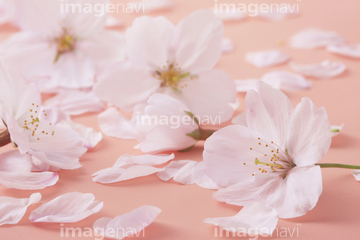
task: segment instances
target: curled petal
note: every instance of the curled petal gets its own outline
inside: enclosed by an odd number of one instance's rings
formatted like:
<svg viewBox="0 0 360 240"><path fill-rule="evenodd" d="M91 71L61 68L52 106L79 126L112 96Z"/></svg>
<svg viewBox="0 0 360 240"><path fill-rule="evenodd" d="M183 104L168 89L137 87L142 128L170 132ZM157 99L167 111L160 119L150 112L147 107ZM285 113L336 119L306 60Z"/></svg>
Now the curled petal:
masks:
<svg viewBox="0 0 360 240"><path fill-rule="evenodd" d="M298 72L306 76L308 76L322 79L326 79L334 77L339 75L346 70L346 65L340 62L332 62L327 60L317 64L303 64L305 65L300 64L290 63L290 65L293 70Z"/></svg>
<svg viewBox="0 0 360 240"><path fill-rule="evenodd" d="M246 205L239 213L234 216L230 217L210 218L205 219L204 222L218 226L227 231L234 232L240 232L246 234L254 234L254 229L256 234L267 235L271 235L275 229L279 218L277 211L273 208L259 203L251 203L253 204Z"/></svg>
<svg viewBox="0 0 360 240"><path fill-rule="evenodd" d="M294 48L309 49L314 49L320 47L324 47L330 44L335 44L344 43L345 41L344 39L335 32L329 31L325 31L320 29L310 28L312 29L307 29L300 32L294 35L291 39L290 46Z"/></svg>
<svg viewBox="0 0 360 240"><path fill-rule="evenodd" d="M352 170L352 173L356 180L359 181L360 181L360 170Z"/></svg>
<svg viewBox="0 0 360 240"><path fill-rule="evenodd" d="M53 222L64 223L77 222L86 218L91 215L100 211L103 206L103 202L95 201L94 195L90 193L85 194L77 192L70 192L59 196L52 200L47 203L43 204L39 207L31 212L30 219L33 222Z"/></svg>
<svg viewBox="0 0 360 240"><path fill-rule="evenodd" d="M94 232L98 234L107 238L114 239L122 239L137 233L141 231L146 227L150 225L160 213L161 211L159 208L152 206L145 205L130 212L116 217L112 219L113 218L101 218L96 221L93 226ZM120 229L125 231L117 231Z"/></svg>
<svg viewBox="0 0 360 240"><path fill-rule="evenodd" d="M168 181L169 179L173 178L174 181L184 184L193 184L194 182L193 174L193 170L198 163L197 161L187 160L181 160L179 161L173 161L167 166L166 166L164 171L158 173L157 175L160 179L164 181Z"/></svg>
<svg viewBox="0 0 360 240"><path fill-rule="evenodd" d="M6 224L16 224L21 220L25 213L27 209L27 207L31 205L40 201L42 197L40 193L35 193L30 196L30 198L21 198L23 199L1 196L0 199L0 226Z"/></svg>
<svg viewBox="0 0 360 240"><path fill-rule="evenodd" d="M284 63L290 60L290 57L286 54L278 50L267 50L269 51L264 51L247 53L246 56L246 61L251 64L259 68L263 68L272 66Z"/></svg>
<svg viewBox="0 0 360 240"><path fill-rule="evenodd" d="M347 57L358 59L360 58L360 44L354 45L353 46L344 44L332 44L327 46L327 51L341 55Z"/></svg>

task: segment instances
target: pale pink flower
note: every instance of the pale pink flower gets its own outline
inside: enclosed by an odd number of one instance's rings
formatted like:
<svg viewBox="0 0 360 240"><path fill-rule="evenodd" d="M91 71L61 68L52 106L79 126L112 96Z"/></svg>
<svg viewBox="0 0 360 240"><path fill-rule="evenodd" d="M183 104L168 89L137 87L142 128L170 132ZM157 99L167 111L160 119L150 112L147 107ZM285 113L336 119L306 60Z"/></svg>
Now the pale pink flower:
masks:
<svg viewBox="0 0 360 240"><path fill-rule="evenodd" d="M20 79L11 77L7 72L2 62L0 65L0 76L2 80L0 82L0 116L8 129L1 132L1 139L2 145L12 142L13 146L19 149L21 154L27 153L46 164L59 168L68 169L80 168L79 158L86 152L86 148L82 147L82 142L77 133L70 129L62 128L42 120L42 116L48 115L41 108L41 97L39 91L33 83L29 85L24 84Z"/></svg>
<svg viewBox="0 0 360 240"><path fill-rule="evenodd" d="M291 218L301 216L315 206L322 191L322 182L320 166L315 165L324 155L330 147L332 135L330 131L330 125L324 108L317 109L310 99L304 98L294 109L289 99L280 91L271 87L265 83L259 82L257 86L257 92L251 89L246 96L246 120L247 126L235 125L226 127L214 133L205 143L204 157L205 165L205 172L215 183L224 188L215 193L214 196L217 200L237 205L245 206L258 201L261 205L275 208L280 218Z"/></svg>
<svg viewBox="0 0 360 240"><path fill-rule="evenodd" d="M125 35L126 41L127 54L130 61L118 63L99 74L97 83L94 88L95 93L102 99L126 111L132 110L136 104L146 101L151 94L158 92L170 95L182 101L193 113L198 115L221 116L222 122L230 119L233 113L233 109L230 104L235 102L236 98L235 86L232 80L224 71L213 69L218 60L222 51L223 27L222 23L210 10L200 10L184 18L176 27L164 17L152 17L144 16L136 19L132 26L128 28Z"/></svg>
<svg viewBox="0 0 360 240"><path fill-rule="evenodd" d="M93 13L61 13L60 2L56 1L38 0L31 1L23 0L17 0L17 21L22 31L15 34L2 44L0 52L10 67L19 72L32 81L38 80L42 89L54 89L59 87L66 88L81 88L90 87L93 85L96 72L101 68L113 62L124 58L123 41L122 35L118 32L104 29L107 15L97 16ZM77 0L71 3L84 3L87 1ZM104 3L108 2L99 0L98 2ZM89 1L93 4L97 2Z"/></svg>

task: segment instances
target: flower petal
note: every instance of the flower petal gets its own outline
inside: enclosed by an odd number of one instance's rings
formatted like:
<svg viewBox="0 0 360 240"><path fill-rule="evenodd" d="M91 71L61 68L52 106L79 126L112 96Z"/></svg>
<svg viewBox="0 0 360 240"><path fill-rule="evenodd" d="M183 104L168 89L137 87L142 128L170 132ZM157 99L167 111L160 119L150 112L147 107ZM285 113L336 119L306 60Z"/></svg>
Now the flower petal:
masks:
<svg viewBox="0 0 360 240"><path fill-rule="evenodd" d="M93 226L94 232L99 235L112 239L123 239L123 238L137 233L141 231L146 227L150 225L160 213L162 211L158 208L153 206L149 206L145 205L130 212L114 218L115 219L107 218L101 218L96 221ZM127 231L115 231L118 229L123 229Z"/></svg>
<svg viewBox="0 0 360 240"><path fill-rule="evenodd" d="M317 64L300 64L290 63L290 65L293 70L298 72L306 76L310 76L312 77L325 79L334 77L339 75L346 70L346 65L340 62L332 62L327 60Z"/></svg>
<svg viewBox="0 0 360 240"><path fill-rule="evenodd" d="M134 156L136 155L125 154L119 157L113 167L118 167L116 168L122 167L129 164L150 165L160 165L166 163L171 160L176 156L172 153L173 154L166 154L152 155L146 154L140 155Z"/></svg>
<svg viewBox="0 0 360 240"><path fill-rule="evenodd" d="M31 172L32 168L32 160L31 156L27 154L23 155L18 151L14 150L10 151L8 151L0 154L0 171L3 172L24 173L26 173Z"/></svg>
<svg viewBox="0 0 360 240"><path fill-rule="evenodd" d="M126 36L127 52L128 58L133 62L141 66L147 66L156 69L159 67L161 68L165 65L167 65L168 55L168 46L172 37L173 32L175 28L173 24L170 21L163 17L157 17L155 18L147 16L141 16L143 17L136 18L133 23L132 26L127 29L125 35Z"/></svg>
<svg viewBox="0 0 360 240"><path fill-rule="evenodd" d="M235 49L234 45L231 40L232 39L227 38L223 38L222 41L222 52L223 54L228 53L230 53L234 51Z"/></svg>
<svg viewBox="0 0 360 240"><path fill-rule="evenodd" d="M245 99L246 101L246 115L248 127L266 136L274 142L282 149L284 149L285 143L285 136L289 123L290 117L293 111L293 105L285 94L278 90L261 81L257 83L258 93L252 90L248 91Z"/></svg>
<svg viewBox="0 0 360 240"><path fill-rule="evenodd" d="M105 25L106 27L110 28L117 27L121 27L123 24L124 23L120 20L110 15L109 15L106 20Z"/></svg>
<svg viewBox="0 0 360 240"><path fill-rule="evenodd" d="M195 167L198 163L197 161L187 160L181 160L179 161L172 161L170 164L165 167L164 171L159 172L157 175L161 180L166 181L170 180L172 177L174 181L184 184L194 184L193 171Z"/></svg>
<svg viewBox="0 0 360 240"><path fill-rule="evenodd" d="M24 190L38 190L43 189L49 186L52 186L56 184L59 178L58 174L54 172L22 172L24 173L18 172L6 172L0 171L0 184L7 188L10 188Z"/></svg>
<svg viewBox="0 0 360 240"><path fill-rule="evenodd" d="M326 31L319 29L311 28L299 32L292 37L291 39L290 46L294 48L309 49L313 49L326 46L330 44L335 44L344 43L345 41L344 39L335 32L330 31Z"/></svg>
<svg viewBox="0 0 360 240"><path fill-rule="evenodd" d="M6 224L16 224L21 220L25 213L27 209L27 207L31 205L40 201L42 197L40 193L35 193L30 196L30 198L21 198L23 199L1 196L0 199L0 226Z"/></svg>
<svg viewBox="0 0 360 240"><path fill-rule="evenodd" d="M331 144L332 134L330 130L330 124L325 109L322 107L318 109L309 98L303 98L301 102L296 107L290 122L289 133L287 141L287 150L292 159L297 166L306 166L314 164L320 160L328 150Z"/></svg>
<svg viewBox="0 0 360 240"><path fill-rule="evenodd" d="M106 184L108 183L112 183L124 181L140 177L148 176L161 171L164 169L162 168L157 168L152 166L146 165L136 165L126 168L119 168L113 167L105 169L103 169L93 174L93 182L97 182Z"/></svg>
<svg viewBox="0 0 360 240"><path fill-rule="evenodd" d="M309 89L312 85L311 81L306 80L302 75L296 74L290 72L284 71L273 71L263 75L261 80L273 87L279 89L286 91L293 91L304 90Z"/></svg>
<svg viewBox="0 0 360 240"><path fill-rule="evenodd" d="M353 46L344 44L331 44L327 46L327 51L341 55L347 57L359 59L360 57L360 44L354 45Z"/></svg>
<svg viewBox="0 0 360 240"><path fill-rule="evenodd" d="M205 163L204 161L200 161L194 168L193 171L192 175L193 173L194 182L199 186L203 188L210 189L218 189L219 187L205 172Z"/></svg>
<svg viewBox="0 0 360 240"><path fill-rule="evenodd" d="M359 181L360 181L360 170L352 170L352 173L356 180Z"/></svg>
<svg viewBox="0 0 360 240"><path fill-rule="evenodd" d="M99 126L101 130L105 135L122 139L135 139L134 125L127 119L115 108L109 108L98 116Z"/></svg>
<svg viewBox="0 0 360 240"><path fill-rule="evenodd" d="M68 115L80 115L89 112L99 112L105 109L105 104L91 91L87 92L78 90L60 90L56 96L49 99L43 104L47 107L56 107L62 112Z"/></svg>
<svg viewBox="0 0 360 240"><path fill-rule="evenodd" d="M344 123L340 124L342 125L332 125L331 128L332 135L333 137L338 135L342 130L343 126L344 128Z"/></svg>
<svg viewBox="0 0 360 240"><path fill-rule="evenodd" d="M286 54L281 51L277 50L266 50L268 51L251 52L246 54L246 61L251 64L259 68L264 68L284 63L289 61L290 57Z"/></svg>
<svg viewBox="0 0 360 240"><path fill-rule="evenodd" d="M149 0L145 2L140 0L135 0L128 3L127 2L127 7L129 8L138 9L140 10L141 8L141 12L146 13L148 13L163 10L168 10L172 9L175 5L174 1L172 0Z"/></svg>
<svg viewBox="0 0 360 240"><path fill-rule="evenodd" d="M267 235L271 235L275 229L279 218L277 211L273 208L264 205L259 203L253 203L244 207L239 213L234 216L230 217L210 218L205 219L204 222L218 226L227 231L234 232L240 232L246 234L254 234L254 229L256 232L256 234Z"/></svg>
<svg viewBox="0 0 360 240"><path fill-rule="evenodd" d="M246 112L242 112L244 113L241 113L236 116L232 119L232 124L241 125L247 127L246 116Z"/></svg>
<svg viewBox="0 0 360 240"><path fill-rule="evenodd" d="M221 53L221 45L223 37L223 25L220 19L216 17L212 11L203 9L204 10L199 10L189 15L179 22L174 33L174 45L176 50L175 55L175 60L184 71L188 71L192 74L198 74L212 69L219 60Z"/></svg>
<svg viewBox="0 0 360 240"><path fill-rule="evenodd" d="M98 77L98 83L94 87L94 92L99 98L108 102L126 111L129 110L133 110L135 105L144 101L160 87L161 81L153 77L151 72L146 68L137 66L130 62L121 62L103 71Z"/></svg>
<svg viewBox="0 0 360 240"><path fill-rule="evenodd" d="M77 222L82 220L95 213L99 212L103 206L102 202L95 201L94 195L90 193L85 194L77 192L70 192L59 196L52 200L42 205L36 209L31 212L30 219L33 222L53 222L64 223Z"/></svg>
<svg viewBox="0 0 360 240"><path fill-rule="evenodd" d="M92 128L87 127L81 124L76 123L70 120L65 120L58 123L58 127L59 126L71 129L77 132L80 138L83 142L83 146L89 149L95 147L102 139L102 134L99 132L94 131L94 129Z"/></svg>
<svg viewBox="0 0 360 240"><path fill-rule="evenodd" d="M247 92L249 90L256 90L256 83L260 81L259 79L251 78L252 79L239 80L235 80L236 88L237 92Z"/></svg>

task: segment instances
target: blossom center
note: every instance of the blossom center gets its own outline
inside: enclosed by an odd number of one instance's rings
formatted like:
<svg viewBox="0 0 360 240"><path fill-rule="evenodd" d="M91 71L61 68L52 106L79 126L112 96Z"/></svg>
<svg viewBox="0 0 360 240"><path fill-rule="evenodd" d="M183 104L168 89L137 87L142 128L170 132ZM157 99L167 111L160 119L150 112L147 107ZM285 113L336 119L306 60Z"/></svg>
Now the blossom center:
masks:
<svg viewBox="0 0 360 240"><path fill-rule="evenodd" d="M72 36L65 27L64 29L63 27L63 31L60 36L54 38L53 40L57 46L57 52L54 62L58 62L57 61L62 54L69 52L74 51L76 42L76 37Z"/></svg>
<svg viewBox="0 0 360 240"><path fill-rule="evenodd" d="M181 67L178 66L178 64L170 64L167 66L163 65L163 68L158 68L158 69L153 75L153 76L161 81L161 87L170 87L177 90L178 90L180 86L181 88L186 86L186 84L181 86L179 85L182 79L188 78L188 77L192 78L189 72L186 72L182 71Z"/></svg>

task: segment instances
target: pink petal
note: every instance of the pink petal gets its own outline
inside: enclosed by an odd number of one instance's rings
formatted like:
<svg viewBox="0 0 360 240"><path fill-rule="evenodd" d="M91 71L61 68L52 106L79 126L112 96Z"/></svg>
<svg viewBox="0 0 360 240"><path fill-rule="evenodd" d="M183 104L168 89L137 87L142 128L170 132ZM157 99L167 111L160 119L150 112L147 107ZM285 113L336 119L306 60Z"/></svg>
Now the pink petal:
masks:
<svg viewBox="0 0 360 240"><path fill-rule="evenodd" d="M59 196L52 200L42 205L36 209L31 212L30 219L33 222L53 222L64 223L77 222L82 220L95 213L99 212L103 206L102 202L95 201L94 195L90 193L85 194L77 192L70 192Z"/></svg>
<svg viewBox="0 0 360 240"><path fill-rule="evenodd" d="M341 55L347 57L358 59L360 58L360 44L354 45L353 46L344 44L332 44L327 46L327 51Z"/></svg>
<svg viewBox="0 0 360 240"><path fill-rule="evenodd" d="M288 152L294 162L298 166L306 166L314 164L322 158L328 150L331 144L332 134L330 130L330 125L326 111L323 107L318 109L309 98L303 98L301 102L296 107L290 121L289 132L287 143Z"/></svg>
<svg viewBox="0 0 360 240"><path fill-rule="evenodd" d="M234 108L230 105L236 103L236 87L233 81L229 75L221 70L213 69L213 70L200 74L196 78L187 80L182 83L186 85L182 90L181 99L189 109L191 112L200 117L200 121L204 125L216 125L228 121L233 116ZM211 118L209 122L201 121L201 119ZM176 94L172 95L176 97Z"/></svg>
<svg viewBox="0 0 360 240"><path fill-rule="evenodd" d="M108 183L112 183L124 181L140 177L148 176L161 171L164 169L160 168L157 168L152 166L146 165L134 165L127 168L119 168L113 167L105 169L103 169L93 174L93 182L97 182L106 184Z"/></svg>
<svg viewBox="0 0 360 240"><path fill-rule="evenodd" d="M246 112L242 112L244 113L241 113L236 116L232 119L232 124L241 125L247 127L246 116Z"/></svg>
<svg viewBox="0 0 360 240"><path fill-rule="evenodd" d="M309 49L313 49L321 47L324 47L330 44L335 44L344 43L345 41L344 39L335 32L329 31L325 31L320 29L310 28L312 29L307 29L299 32L292 37L291 39L290 46L294 48Z"/></svg>
<svg viewBox="0 0 360 240"><path fill-rule="evenodd" d="M160 179L164 181L168 181L169 179L173 178L174 181L184 184L192 184L194 183L193 174L193 170L198 163L197 161L187 160L181 160L179 161L172 161L169 165L165 167L165 170L158 173L157 175Z"/></svg>
<svg viewBox="0 0 360 240"><path fill-rule="evenodd" d="M246 91L253 89L251 90L256 90L256 83L260 81L259 79L251 78L252 79L239 80L235 80L236 88L237 92L248 92Z"/></svg>
<svg viewBox="0 0 360 240"><path fill-rule="evenodd" d="M356 180L359 181L360 181L360 170L352 170L352 173Z"/></svg>
<svg viewBox="0 0 360 240"><path fill-rule="evenodd" d="M7 188L10 188L24 190L38 190L43 189L49 186L52 186L56 184L59 178L58 174L54 172L22 172L24 173L18 172L6 172L0 171L0 184Z"/></svg>
<svg viewBox="0 0 360 240"><path fill-rule="evenodd" d="M59 123L58 126L59 126L71 129L77 132L79 136L79 137L83 142L83 146L89 149L95 147L102 139L102 134L99 132L94 131L94 129L92 128L87 127L81 124L76 123L70 120L66 120Z"/></svg>
<svg viewBox="0 0 360 240"><path fill-rule="evenodd" d="M129 8L138 9L143 13L148 13L163 10L170 10L174 8L175 4L173 0L148 0L144 2L144 1L139 0L135 0L128 3L127 2L127 7Z"/></svg>
<svg viewBox="0 0 360 240"><path fill-rule="evenodd" d="M42 197L40 193L35 193L30 196L30 198L21 198L23 199L1 196L0 199L0 226L6 224L16 224L21 220L25 213L27 209L27 207L31 205L40 201Z"/></svg>
<svg viewBox="0 0 360 240"><path fill-rule="evenodd" d="M300 64L290 63L291 68L295 71L300 73L306 76L310 76L312 77L325 79L334 77L339 75L345 71L346 69L346 65L340 62L332 62L327 60L317 64Z"/></svg>
<svg viewBox="0 0 360 240"><path fill-rule="evenodd" d="M16 14L16 10L15 5L13 2L9 1L1 1L0 4L0 24L11 23L15 25L16 23L15 24L16 17L15 19Z"/></svg>
<svg viewBox="0 0 360 240"><path fill-rule="evenodd" d="M168 55L168 46L172 37L173 32L175 27L170 21L163 17L157 17L155 18L147 16L143 16L135 19L131 27L126 30L127 54L129 59L136 64L143 66L151 67L154 69L161 68L165 65L167 65Z"/></svg>
<svg viewBox="0 0 360 240"><path fill-rule="evenodd" d="M251 64L259 68L263 68L272 66L284 63L290 60L290 57L286 54L278 50L267 50L269 51L251 52L246 54L246 61Z"/></svg>
<svg viewBox="0 0 360 240"><path fill-rule="evenodd" d="M18 151L14 150L12 151L8 151L0 154L0 171L3 172L23 173L27 173L31 172L32 168L32 160L31 156L27 154L23 155Z"/></svg>
<svg viewBox="0 0 360 240"><path fill-rule="evenodd" d="M277 211L273 208L264 205L259 203L253 203L244 207L239 213L234 216L230 217L210 218L205 219L204 222L215 225L220 227L224 230L232 232L237 232L245 234L249 234L253 235L255 230L257 235L271 235L275 229L279 218Z"/></svg>
<svg viewBox="0 0 360 240"><path fill-rule="evenodd" d="M146 227L150 225L160 213L162 211L158 208L153 206L149 206L145 205L130 212L114 218L113 219L109 218L101 218L94 222L93 228L95 233L110 239L122 239L137 233L141 231ZM116 229L123 229L127 231L116 231Z"/></svg>
<svg viewBox="0 0 360 240"><path fill-rule="evenodd" d="M113 27L121 27L123 24L124 23L120 20L114 17L109 15L106 20L105 26L108 27L112 28Z"/></svg>
<svg viewBox="0 0 360 240"><path fill-rule="evenodd" d="M94 92L99 98L112 104L126 111L133 110L135 105L144 101L160 87L161 81L153 77L149 69L142 67L140 67L130 62L121 62L103 71L98 77L98 83L94 87Z"/></svg>
<svg viewBox="0 0 360 240"><path fill-rule="evenodd" d="M56 96L49 99L43 104L47 107L55 107L65 114L73 116L74 115L80 115L89 112L99 112L105 109L105 104L91 91L87 92L78 90L60 90Z"/></svg>
<svg viewBox="0 0 360 240"><path fill-rule="evenodd" d="M218 189L219 187L205 172L205 163L206 162L202 161L198 163L193 170L193 174L194 182L199 186L203 188L210 189Z"/></svg>
<svg viewBox="0 0 360 240"><path fill-rule="evenodd" d="M98 116L99 126L101 130L105 135L122 139L133 139L135 138L134 125L127 119L115 108L109 108Z"/></svg>
<svg viewBox="0 0 360 240"><path fill-rule="evenodd" d="M134 156L136 155L125 154L119 157L119 158L116 162L113 167L118 167L116 168L122 167L125 165L131 164L148 165L160 165L166 163L171 160L174 159L175 155L173 153L168 155L167 154L151 155L147 154L141 155Z"/></svg>
<svg viewBox="0 0 360 240"><path fill-rule="evenodd" d="M273 71L263 75L261 80L273 87L279 89L286 91L293 91L304 90L309 89L312 85L311 81L306 80L303 76L289 72L285 71Z"/></svg>
<svg viewBox="0 0 360 240"><path fill-rule="evenodd" d="M215 14L209 10L202 9L195 12L186 17L179 22L174 33L174 45L176 50L175 55L175 59L179 66L186 71L188 71L192 74L198 74L212 69L218 61L221 54L221 44L223 37L223 25L220 19L216 18Z"/></svg>
<svg viewBox="0 0 360 240"><path fill-rule="evenodd" d="M228 53L230 53L234 51L235 49L234 45L230 39L228 38L223 38L222 41L222 52L223 54Z"/></svg>

